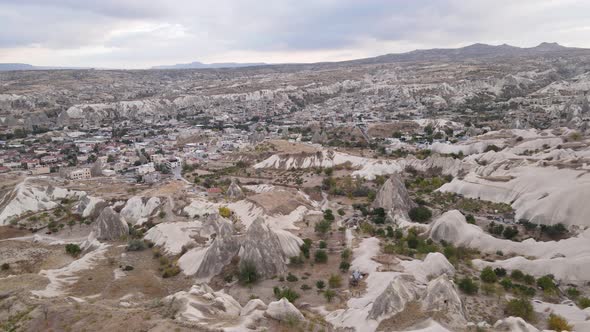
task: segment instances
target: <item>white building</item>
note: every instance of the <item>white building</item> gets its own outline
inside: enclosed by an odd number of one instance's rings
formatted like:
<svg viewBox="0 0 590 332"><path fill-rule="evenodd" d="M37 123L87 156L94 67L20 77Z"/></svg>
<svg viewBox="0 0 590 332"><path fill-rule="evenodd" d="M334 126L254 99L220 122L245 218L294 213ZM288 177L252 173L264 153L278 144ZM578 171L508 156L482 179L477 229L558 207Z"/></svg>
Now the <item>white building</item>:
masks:
<svg viewBox="0 0 590 332"><path fill-rule="evenodd" d="M139 175L143 175L148 173L155 172L155 167L153 162L151 162L146 164L138 166L137 165L136 172Z"/></svg>
<svg viewBox="0 0 590 332"><path fill-rule="evenodd" d="M168 169L172 169L183 166L182 165L182 161L180 158L172 157L174 158L167 159L164 163L165 167L167 167Z"/></svg>
<svg viewBox="0 0 590 332"><path fill-rule="evenodd" d="M78 180L87 179L91 178L91 175L90 168L81 168L71 171L68 176L68 177L73 180Z"/></svg>

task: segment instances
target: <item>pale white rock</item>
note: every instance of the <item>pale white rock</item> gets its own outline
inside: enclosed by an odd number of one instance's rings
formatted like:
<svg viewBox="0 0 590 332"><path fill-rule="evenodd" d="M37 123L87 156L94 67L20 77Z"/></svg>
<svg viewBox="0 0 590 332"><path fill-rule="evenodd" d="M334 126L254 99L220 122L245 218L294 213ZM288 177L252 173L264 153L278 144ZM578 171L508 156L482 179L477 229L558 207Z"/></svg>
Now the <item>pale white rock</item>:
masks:
<svg viewBox="0 0 590 332"><path fill-rule="evenodd" d="M121 219L118 213L117 213L110 207L104 208L95 222L93 228L93 232L95 233L98 240L107 240L105 241L117 240L129 234L129 229L128 224L121 220Z"/></svg>
<svg viewBox="0 0 590 332"><path fill-rule="evenodd" d="M2 203L6 204L0 213L0 225L7 225L12 218L17 217L27 212L37 212L52 209L57 207L62 199L75 199L83 197L87 194L81 191L75 191L57 187L50 185L42 185L34 182L32 178L27 178L16 186L13 190L5 195L2 200Z"/></svg>
<svg viewBox="0 0 590 332"><path fill-rule="evenodd" d="M150 228L144 237L145 240L149 240L157 246L161 246L165 252L172 255L176 255L182 252L183 248L195 244L193 237L199 234L202 227L200 222L192 221L194 222L184 222L162 223Z"/></svg>
<svg viewBox="0 0 590 332"><path fill-rule="evenodd" d="M408 219L408 211L416 206L410 197L404 183L398 174L394 174L382 185L378 192L372 205L375 208L383 208L385 211L393 216L399 216Z"/></svg>
<svg viewBox="0 0 590 332"><path fill-rule="evenodd" d="M282 321L288 321L294 319L301 321L304 320L303 314L291 303L285 298L283 298L277 301L269 303L265 313L270 317L277 320Z"/></svg>
<svg viewBox="0 0 590 332"><path fill-rule="evenodd" d="M494 329L498 331L521 332L539 332L539 330L519 317L513 317L511 316L498 321L493 325Z"/></svg>
<svg viewBox="0 0 590 332"><path fill-rule="evenodd" d="M261 310L263 311L267 310L267 306L262 300L258 299L252 299L243 307L240 313L240 316L246 316L250 315L253 311L257 310Z"/></svg>
<svg viewBox="0 0 590 332"><path fill-rule="evenodd" d="M157 197L149 197L151 198L135 196L128 200L123 208L120 213L124 221L133 225L141 225L146 222L150 216L152 216L161 203L160 199Z"/></svg>

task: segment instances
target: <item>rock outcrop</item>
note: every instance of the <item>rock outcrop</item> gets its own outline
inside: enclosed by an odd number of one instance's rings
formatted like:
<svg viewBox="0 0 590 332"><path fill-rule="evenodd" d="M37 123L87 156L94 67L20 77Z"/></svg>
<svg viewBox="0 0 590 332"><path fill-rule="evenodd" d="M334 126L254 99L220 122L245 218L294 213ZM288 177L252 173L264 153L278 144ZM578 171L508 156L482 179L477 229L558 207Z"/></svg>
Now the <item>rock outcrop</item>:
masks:
<svg viewBox="0 0 590 332"><path fill-rule="evenodd" d="M375 300L368 316L371 319L378 319L385 316L392 316L404 310L407 303L416 300L419 296L417 288L415 285L415 279L410 275L403 274L397 276L392 280L383 293L380 294Z"/></svg>
<svg viewBox="0 0 590 332"><path fill-rule="evenodd" d="M263 277L270 277L276 275L284 274L287 269L287 259L284 255L279 238L268 226L263 219L259 217L249 227L242 242L239 252L240 264L244 264L245 262L249 262L255 265L259 274Z"/></svg>
<svg viewBox="0 0 590 332"><path fill-rule="evenodd" d="M36 212L53 209L60 205L62 200L74 200L86 195L86 193L81 191L77 191L56 187L50 184L38 182L33 178L29 178L18 184L15 188L0 199L0 225L7 225L13 218L17 218L27 212Z"/></svg>
<svg viewBox="0 0 590 332"><path fill-rule="evenodd" d="M123 219L127 222L132 224L136 224L140 225L146 222L154 213L161 203L160 199L157 197L153 197L149 198L145 197L134 196L129 199L121 211L121 215Z"/></svg>
<svg viewBox="0 0 590 332"><path fill-rule="evenodd" d="M247 316L249 315L256 310L260 310L264 311L267 310L267 306L262 300L258 299L252 299L243 307L240 313L240 316Z"/></svg>
<svg viewBox="0 0 590 332"><path fill-rule="evenodd" d="M396 315L403 311L409 302L415 301L421 304L421 309L431 317L437 317L437 320L443 321L449 325L454 325L466 323L463 305L455 286L445 273L444 274L428 282L425 288L423 283L416 279L410 274L396 275L384 291L376 298L370 311L368 318L378 320L386 319Z"/></svg>
<svg viewBox="0 0 590 332"><path fill-rule="evenodd" d="M285 298L283 298L278 301L273 302L269 303L268 307L265 313L268 317L281 321L289 321L294 319L299 320L304 320L303 314L291 303Z"/></svg>
<svg viewBox="0 0 590 332"><path fill-rule="evenodd" d="M233 325L232 323L236 323L242 309L239 303L231 296L222 291L215 291L205 284L193 285L189 291L181 291L164 298L164 302L176 308L176 313L174 318L193 322L209 328L214 327L215 329Z"/></svg>
<svg viewBox="0 0 590 332"><path fill-rule="evenodd" d="M103 240L107 241L116 240L120 238L129 234L129 228L127 224L121 220L120 216L110 207L105 207L102 211L96 221L93 230L95 232L97 240Z"/></svg>
<svg viewBox="0 0 590 332"><path fill-rule="evenodd" d="M377 194L373 204L373 208L382 208L393 217L397 216L408 219L408 211L417 205L411 199L403 181L402 180L399 174L394 174L384 183Z"/></svg>
<svg viewBox="0 0 590 332"><path fill-rule="evenodd" d="M238 238L233 233L233 228L232 223L220 217L216 222L218 223L218 230L212 243L205 253L195 275L199 278L208 278L216 275L222 271L223 267L230 263L233 258L237 255L240 248Z"/></svg>
<svg viewBox="0 0 590 332"><path fill-rule="evenodd" d="M99 198L85 195L79 201L75 208L75 212L80 215L84 218L89 218L93 219L97 217L107 204L105 201Z"/></svg>
<svg viewBox="0 0 590 332"><path fill-rule="evenodd" d="M423 310L432 314L436 312L439 313L438 317L445 317L449 323L457 323L464 322L465 318L463 305L456 288L454 284L450 281L446 275L442 275L437 278L429 282L424 296L421 301Z"/></svg>
<svg viewBox="0 0 590 332"><path fill-rule="evenodd" d="M230 186L228 188L227 193L227 197L231 199L236 200L244 198L244 194L242 190L238 184L237 183L235 179L232 179Z"/></svg>

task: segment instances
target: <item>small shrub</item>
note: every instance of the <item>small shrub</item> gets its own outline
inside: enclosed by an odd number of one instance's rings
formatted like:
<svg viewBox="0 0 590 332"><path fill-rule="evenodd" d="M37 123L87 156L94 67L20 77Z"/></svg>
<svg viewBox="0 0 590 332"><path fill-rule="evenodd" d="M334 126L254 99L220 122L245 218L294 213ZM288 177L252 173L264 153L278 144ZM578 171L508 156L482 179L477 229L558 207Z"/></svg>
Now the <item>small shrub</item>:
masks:
<svg viewBox="0 0 590 332"><path fill-rule="evenodd" d="M335 218L331 209L326 209L323 214L324 219L331 222L335 220Z"/></svg>
<svg viewBox="0 0 590 332"><path fill-rule="evenodd" d="M306 284L302 284L300 287L302 290L307 291L305 290L310 290L311 288L310 286Z"/></svg>
<svg viewBox="0 0 590 332"><path fill-rule="evenodd" d="M319 280L317 281L316 282L316 289L317 287L320 291L321 290L325 288L325 282L323 280Z"/></svg>
<svg viewBox="0 0 590 332"><path fill-rule="evenodd" d="M351 256L351 250L348 248L347 248L342 251L341 256L342 260L349 260Z"/></svg>
<svg viewBox="0 0 590 332"><path fill-rule="evenodd" d="M331 228L331 224L330 222L326 220L322 220L322 221L316 223L314 228L315 232L319 234L319 235L323 235L327 234L330 230Z"/></svg>
<svg viewBox="0 0 590 332"><path fill-rule="evenodd" d="M348 271L350 267L350 263L346 262L347 261L342 261L339 266L339 269L343 272L344 272Z"/></svg>
<svg viewBox="0 0 590 332"><path fill-rule="evenodd" d="M488 283L495 283L497 280L497 276L493 269L492 268L488 266L482 270L480 274L480 278L483 282Z"/></svg>
<svg viewBox="0 0 590 332"><path fill-rule="evenodd" d="M3 263L1 266L1 270L4 271L6 271L10 269L10 267L9 263Z"/></svg>
<svg viewBox="0 0 590 332"><path fill-rule="evenodd" d="M547 322L548 326L549 329L557 331L572 331L572 326L568 324L567 320L561 316L553 314L550 314L550 315Z"/></svg>
<svg viewBox="0 0 590 332"><path fill-rule="evenodd" d="M326 289L328 290L324 291L324 297L326 298L327 302L331 302L336 295L336 293L335 291L331 289Z"/></svg>
<svg viewBox="0 0 590 332"><path fill-rule="evenodd" d="M459 289L463 292L469 295L477 294L479 286L470 278L466 277L460 280L458 284Z"/></svg>
<svg viewBox="0 0 590 332"><path fill-rule="evenodd" d="M580 291L576 288L572 287L569 287L566 291L567 295L571 298L576 298L580 295Z"/></svg>
<svg viewBox="0 0 590 332"><path fill-rule="evenodd" d="M342 280L341 276L336 274L332 274L329 278L328 280L328 284L330 288L340 288L342 285Z"/></svg>
<svg viewBox="0 0 590 332"><path fill-rule="evenodd" d="M326 263L328 259L328 256L325 250L321 249L317 250L316 250L314 255L314 259L316 263Z"/></svg>
<svg viewBox="0 0 590 332"><path fill-rule="evenodd" d="M219 214L221 217L228 218L231 216L231 211L228 207L224 206L220 207L219 208Z"/></svg>
<svg viewBox="0 0 590 332"><path fill-rule="evenodd" d="M127 251L141 251L145 249L147 247L146 246L143 240L137 239L132 239L128 241L127 248L126 246Z"/></svg>
<svg viewBox="0 0 590 332"><path fill-rule="evenodd" d="M284 288L274 287L273 290L275 296L277 300L279 300L283 298L286 298L289 302L294 303L300 296L298 293L290 288Z"/></svg>
<svg viewBox="0 0 590 332"><path fill-rule="evenodd" d="M513 270L511 273L511 278L515 280L519 281L523 280L524 276L524 273L522 271L518 270Z"/></svg>
<svg viewBox="0 0 590 332"><path fill-rule="evenodd" d="M240 264L239 277L239 281L243 284L252 284L258 281L259 277L256 266L253 262L248 261L244 261Z"/></svg>
<svg viewBox="0 0 590 332"><path fill-rule="evenodd" d="M508 278L504 278L500 281L500 285L506 290L512 289L513 285L512 281Z"/></svg>
<svg viewBox="0 0 590 332"><path fill-rule="evenodd" d="M475 224L475 218L472 214L468 214L466 217L466 219L467 223L474 224Z"/></svg>
<svg viewBox="0 0 590 332"><path fill-rule="evenodd" d="M319 248L321 249L325 249L327 248L327 244L326 241L321 240L319 243Z"/></svg>
<svg viewBox="0 0 590 332"><path fill-rule="evenodd" d="M506 306L505 311L507 315L512 316L520 317L527 321L531 321L533 319L534 313L533 307L530 301L526 299L522 298L520 299L513 299L508 302Z"/></svg>
<svg viewBox="0 0 590 332"><path fill-rule="evenodd" d="M531 274L526 274L525 276L524 274L523 280L527 285L531 285L535 284L535 280L534 276L530 275Z"/></svg>
<svg viewBox="0 0 590 332"><path fill-rule="evenodd" d="M67 253L73 257L77 257L81 252L81 247L80 249L79 245L71 243L72 244L66 244L65 249L66 253Z"/></svg>
<svg viewBox="0 0 590 332"><path fill-rule="evenodd" d="M289 272L286 278L287 281L291 282L295 282L299 280L297 277Z"/></svg>
<svg viewBox="0 0 590 332"><path fill-rule="evenodd" d="M311 245L312 243L310 239L305 239L303 244L300 247L301 252L305 258L309 259L310 255L310 251Z"/></svg>
<svg viewBox="0 0 590 332"><path fill-rule="evenodd" d="M300 266L304 264L304 261L302 257L300 256L291 256L289 260L289 264L293 266Z"/></svg>
<svg viewBox="0 0 590 332"><path fill-rule="evenodd" d="M423 206L413 207L409 212L409 216L412 221L421 223L425 223L430 220L432 216L432 212L427 207Z"/></svg>
<svg viewBox="0 0 590 332"><path fill-rule="evenodd" d="M496 293L496 288L494 284L489 283L485 283L481 285L481 289L484 294L488 296L492 295L492 294Z"/></svg>
<svg viewBox="0 0 590 332"><path fill-rule="evenodd" d="M180 269L178 266L174 265L173 266L169 266L164 269L162 277L164 278L168 278L173 277L179 274L181 270Z"/></svg>
<svg viewBox="0 0 590 332"><path fill-rule="evenodd" d="M497 277L502 278L500 277L504 277L508 274L507 273L506 269L502 268L495 268L494 271Z"/></svg>
<svg viewBox="0 0 590 332"><path fill-rule="evenodd" d="M537 286L547 292L551 292L555 290L556 286L554 282L552 277L548 275L538 278L537 281Z"/></svg>
<svg viewBox="0 0 590 332"><path fill-rule="evenodd" d="M584 297L580 297L578 301L578 305L583 309L590 307L590 298Z"/></svg>

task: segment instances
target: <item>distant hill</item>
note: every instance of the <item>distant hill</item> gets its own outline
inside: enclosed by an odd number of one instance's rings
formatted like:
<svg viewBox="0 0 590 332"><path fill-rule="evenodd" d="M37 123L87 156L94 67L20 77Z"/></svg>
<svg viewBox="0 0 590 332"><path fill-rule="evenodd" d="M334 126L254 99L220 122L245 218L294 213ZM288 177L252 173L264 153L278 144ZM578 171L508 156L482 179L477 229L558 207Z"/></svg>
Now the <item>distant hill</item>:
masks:
<svg viewBox="0 0 590 332"><path fill-rule="evenodd" d="M571 48L560 45L557 43L550 43L544 42L534 47L526 48L517 47L505 44L499 45L491 45L479 43L460 48L416 50L404 53L388 54L370 58L361 59L346 61L344 62L361 64L417 61L438 61L443 60L447 61L472 59L481 58L508 57L529 56L537 56L568 52L589 52L590 49Z"/></svg>
<svg viewBox="0 0 590 332"><path fill-rule="evenodd" d="M406 62L433 61L444 61L449 62L473 59L484 59L531 56L557 56L573 54L590 54L590 49L565 47L556 43L550 43L544 42L534 47L526 48L517 47L505 44L499 45L493 45L478 43L460 48L445 48L416 50L408 52L387 54L374 57L335 62L309 63L291 63L277 64L255 63L209 63L195 62L182 64L154 66L150 69L202 69L239 68L263 66L273 67L314 68L318 66L335 66L351 64L372 64ZM0 63L0 71L31 70L87 69L92 68L34 66L29 64L13 63Z"/></svg>
<svg viewBox="0 0 590 332"><path fill-rule="evenodd" d="M0 63L0 71L5 71L24 70L33 70L36 68L35 67L29 64L15 63Z"/></svg>
<svg viewBox="0 0 590 332"><path fill-rule="evenodd" d="M198 62L191 62L193 63L181 64L169 65L155 66L150 69L199 69L220 68L236 68L268 65L264 63L213 63L209 64Z"/></svg>
<svg viewBox="0 0 590 332"><path fill-rule="evenodd" d="M88 67L66 67L44 66L36 66L28 64L16 63L0 63L0 71L14 71L37 70L63 70L86 69L92 69Z"/></svg>

